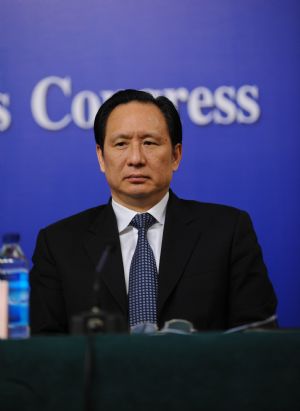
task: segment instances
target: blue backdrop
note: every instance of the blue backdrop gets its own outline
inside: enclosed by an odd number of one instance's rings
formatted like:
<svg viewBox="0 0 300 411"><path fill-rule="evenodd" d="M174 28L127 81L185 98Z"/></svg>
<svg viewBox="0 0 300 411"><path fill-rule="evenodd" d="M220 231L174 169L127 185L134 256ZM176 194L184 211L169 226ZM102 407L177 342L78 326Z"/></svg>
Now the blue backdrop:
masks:
<svg viewBox="0 0 300 411"><path fill-rule="evenodd" d="M176 104L182 117L184 130L184 159L173 180L173 189L181 197L228 204L247 210L251 214L279 300L279 321L284 326L300 326L299 234L300 226L300 176L298 119L300 111L300 46L300 3L296 0L277 1L243 0L176 1L168 0L60 1L56 0L2 1L0 33L0 167L1 186L0 232L16 231L21 233L23 247L27 255L31 257L37 233L40 228L58 219L107 201L109 193L104 177L99 172L91 126L96 108L114 91L121 88L151 89L155 93L168 95Z"/></svg>

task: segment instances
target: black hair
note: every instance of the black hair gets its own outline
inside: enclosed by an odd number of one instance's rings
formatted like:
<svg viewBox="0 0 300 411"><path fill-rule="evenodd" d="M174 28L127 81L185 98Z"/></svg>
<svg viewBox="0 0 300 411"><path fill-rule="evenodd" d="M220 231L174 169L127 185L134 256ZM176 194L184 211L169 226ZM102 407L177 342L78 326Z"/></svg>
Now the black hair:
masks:
<svg viewBox="0 0 300 411"><path fill-rule="evenodd" d="M121 104L126 104L130 102L135 101L147 104L154 104L162 113L166 121L171 141L173 147L177 144L182 142L182 124L178 113L173 103L167 98L163 96L160 96L156 98L151 94L147 92L131 89L125 89L117 92L101 105L96 115L94 123L94 133L96 142L103 151L106 128L108 118L114 108Z"/></svg>

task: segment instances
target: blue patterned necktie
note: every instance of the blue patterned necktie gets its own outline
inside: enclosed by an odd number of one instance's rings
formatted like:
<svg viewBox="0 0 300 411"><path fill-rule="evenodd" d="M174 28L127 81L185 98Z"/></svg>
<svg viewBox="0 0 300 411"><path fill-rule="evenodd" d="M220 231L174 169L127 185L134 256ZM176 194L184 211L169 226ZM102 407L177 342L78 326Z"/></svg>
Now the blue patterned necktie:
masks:
<svg viewBox="0 0 300 411"><path fill-rule="evenodd" d="M136 326L137 324L144 323L151 323L156 324L156 312L157 290L157 268L153 252L147 239L147 231L156 221L154 217L146 212L142 214L136 214L129 224L138 229L138 239L135 251L131 262L129 278L129 317L130 327Z"/></svg>

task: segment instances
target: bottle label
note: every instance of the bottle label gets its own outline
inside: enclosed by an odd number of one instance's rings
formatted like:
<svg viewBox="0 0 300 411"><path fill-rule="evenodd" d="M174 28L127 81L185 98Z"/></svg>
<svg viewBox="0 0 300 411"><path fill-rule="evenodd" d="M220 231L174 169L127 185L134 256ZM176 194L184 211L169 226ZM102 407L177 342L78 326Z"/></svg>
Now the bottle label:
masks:
<svg viewBox="0 0 300 411"><path fill-rule="evenodd" d="M29 293L28 274L28 270L24 268L16 268L5 270L5 276L8 281L8 332L9 338L25 338L29 336Z"/></svg>

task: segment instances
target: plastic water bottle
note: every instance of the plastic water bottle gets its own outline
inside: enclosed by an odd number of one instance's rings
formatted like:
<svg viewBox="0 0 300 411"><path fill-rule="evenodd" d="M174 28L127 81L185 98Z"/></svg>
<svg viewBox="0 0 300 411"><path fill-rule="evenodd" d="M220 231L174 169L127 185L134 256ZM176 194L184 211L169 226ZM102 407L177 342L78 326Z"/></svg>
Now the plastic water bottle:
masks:
<svg viewBox="0 0 300 411"><path fill-rule="evenodd" d="M29 292L28 269L28 262L19 244L20 236L19 234L5 234L3 237L3 245L0 251L0 278L8 281L8 338L25 338L29 337Z"/></svg>

